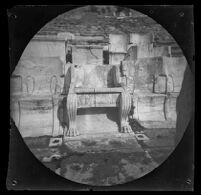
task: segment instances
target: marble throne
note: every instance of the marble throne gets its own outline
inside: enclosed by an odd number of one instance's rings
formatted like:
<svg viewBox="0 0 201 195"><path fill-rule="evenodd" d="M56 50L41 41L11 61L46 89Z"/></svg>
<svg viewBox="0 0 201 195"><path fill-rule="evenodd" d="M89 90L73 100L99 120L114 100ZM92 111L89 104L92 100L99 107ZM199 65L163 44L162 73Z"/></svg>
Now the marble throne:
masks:
<svg viewBox="0 0 201 195"><path fill-rule="evenodd" d="M64 138L69 137L79 136L81 134L77 128L77 113L78 109L82 108L97 108L97 112L99 108L117 107L118 112L114 114L118 116L118 132L123 133L128 133L132 131L129 125L128 120L128 116L131 109L131 97L128 85L128 69L127 64L122 62L120 65L75 65L73 64L69 67L65 76L64 85L63 89L62 96L63 97L58 110L58 116L60 123L63 127L64 131Z"/></svg>

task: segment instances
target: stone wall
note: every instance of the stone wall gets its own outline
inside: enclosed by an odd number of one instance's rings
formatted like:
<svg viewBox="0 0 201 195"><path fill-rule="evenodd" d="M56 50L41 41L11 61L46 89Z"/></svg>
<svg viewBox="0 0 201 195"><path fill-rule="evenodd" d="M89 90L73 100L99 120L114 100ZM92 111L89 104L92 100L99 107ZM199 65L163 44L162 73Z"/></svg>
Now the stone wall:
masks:
<svg viewBox="0 0 201 195"><path fill-rule="evenodd" d="M50 41L34 40L32 39L27 46L24 51L21 57L21 59L32 57L59 57L63 63L64 61L65 63L65 41Z"/></svg>
<svg viewBox="0 0 201 195"><path fill-rule="evenodd" d="M16 85L11 85L11 93L19 92L21 91L17 91L16 86L20 82L22 82L22 91L21 89L22 94L20 95L43 95L43 96L47 95L51 95L51 87L53 92L56 87L57 89L57 93L60 93L63 86L63 80L61 77L63 73L63 62L57 57L30 57L26 59L21 58L13 73L13 75L19 75L22 79L21 81L18 79L19 80L12 83Z"/></svg>
<svg viewBox="0 0 201 195"><path fill-rule="evenodd" d="M131 67L129 76L134 79L129 79L130 92L132 93L134 88L134 117L138 119L143 126L150 128L175 127L176 121L176 103L181 87L183 79L183 74L187 64L186 60L181 51L178 51L178 46L173 46L169 43L175 42L171 36L161 26L151 19L137 12L134 14L128 12L128 14L117 12L114 9L111 14L96 13L87 9L85 11L79 10L74 14L66 13L53 20L42 28L37 35L45 35L47 39L32 39L24 51L17 67L11 80L11 89L12 95L17 95L26 99L19 102L19 99L11 98L11 113L23 136L29 136L52 135L52 131L56 135L62 132L57 117L58 98L52 96L50 88L52 82L53 89L57 82L59 86L57 95L60 92L64 82L61 75L66 73L70 64L65 64L66 56L66 32L70 38L84 41L87 39L92 42L96 39L100 42L103 38L108 40L109 60L109 64L115 65L119 65L122 60L128 60ZM103 45L99 43L94 44L90 49L85 42L80 48L77 44L72 44L72 58L73 64L82 65L103 65ZM85 120L99 118L92 111L88 111L84 117L82 110L79 116ZM34 86L33 94L28 94L31 90ZM177 57L174 57L172 50L176 52ZM21 124L19 124L20 111L21 113ZM83 128L82 121L78 125ZM108 120L108 127L111 125ZM100 123L105 123L103 119ZM56 38L52 39L53 34ZM155 44L161 42L164 44ZM35 82L31 81L33 77ZM43 101L39 97L43 97ZM104 119L107 118L104 114ZM19 107L20 102L21 108Z"/></svg>

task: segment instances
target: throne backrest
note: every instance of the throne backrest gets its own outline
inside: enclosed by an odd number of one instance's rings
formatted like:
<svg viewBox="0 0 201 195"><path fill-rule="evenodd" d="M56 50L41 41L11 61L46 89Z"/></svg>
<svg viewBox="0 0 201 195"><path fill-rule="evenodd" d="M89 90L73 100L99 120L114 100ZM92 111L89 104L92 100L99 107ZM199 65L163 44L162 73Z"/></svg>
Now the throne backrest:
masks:
<svg viewBox="0 0 201 195"><path fill-rule="evenodd" d="M110 65L105 66L103 65L82 65L78 66L74 65L70 67L73 68L73 77L71 78L71 82L73 82L75 88L109 88L114 87L113 78L113 70L114 66Z"/></svg>
<svg viewBox="0 0 201 195"><path fill-rule="evenodd" d="M126 74L124 68L122 67L122 63L119 65L79 65L81 66L75 65L71 65L68 69L66 74L64 83L63 94L68 94L68 89L71 88L94 88L92 89L99 88L125 88L125 87L131 92L133 91L134 81L133 79L134 75L134 62L132 61L133 62L126 63ZM127 77L127 81L125 81L125 77Z"/></svg>

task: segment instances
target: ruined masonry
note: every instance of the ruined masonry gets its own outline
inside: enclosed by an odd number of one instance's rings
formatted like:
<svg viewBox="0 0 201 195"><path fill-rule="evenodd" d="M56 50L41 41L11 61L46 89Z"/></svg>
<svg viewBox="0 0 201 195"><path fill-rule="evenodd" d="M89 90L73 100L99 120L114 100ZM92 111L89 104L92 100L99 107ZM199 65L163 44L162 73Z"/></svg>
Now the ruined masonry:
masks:
<svg viewBox="0 0 201 195"><path fill-rule="evenodd" d="M18 65L12 75L11 80L11 115L16 125L19 129L23 137L30 137L46 135L56 136L61 134L65 137L114 132L128 133L131 131L127 118L132 117L140 122L140 124L148 128L174 128L176 125L176 101L181 89L184 72L187 63L185 58L181 52L174 52L175 43L163 44L155 41L152 33L109 34L108 38L100 35L94 36L83 36L70 33L59 33L56 35L43 35L37 34L29 43L23 53Z"/></svg>

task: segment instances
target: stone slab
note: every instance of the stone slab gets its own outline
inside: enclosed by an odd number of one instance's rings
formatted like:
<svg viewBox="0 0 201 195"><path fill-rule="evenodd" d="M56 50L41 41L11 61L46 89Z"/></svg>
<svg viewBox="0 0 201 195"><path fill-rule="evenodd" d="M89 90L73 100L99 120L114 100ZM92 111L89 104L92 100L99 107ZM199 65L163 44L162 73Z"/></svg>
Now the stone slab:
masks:
<svg viewBox="0 0 201 195"><path fill-rule="evenodd" d="M128 153L133 152L144 152L140 145L138 143L134 135L134 133L125 134L121 133L108 133L110 134L103 133L99 133L101 134L91 135L84 135L76 137L70 137L65 140L65 144L70 148L75 151L80 152L87 152L91 153L96 152L111 152L116 151Z"/></svg>
<svg viewBox="0 0 201 195"><path fill-rule="evenodd" d="M77 129L79 130L80 134L95 134L101 132L118 132L119 130L118 122L119 120L118 108L112 107L110 108L90 108L78 109L77 122Z"/></svg>
<svg viewBox="0 0 201 195"><path fill-rule="evenodd" d="M148 121L139 121L140 124L144 127L148 129L152 129L156 128L154 129L167 128L176 128L176 121L171 120L157 121L150 121L146 120Z"/></svg>

